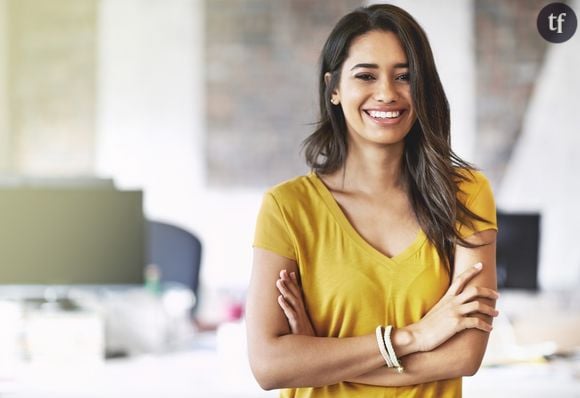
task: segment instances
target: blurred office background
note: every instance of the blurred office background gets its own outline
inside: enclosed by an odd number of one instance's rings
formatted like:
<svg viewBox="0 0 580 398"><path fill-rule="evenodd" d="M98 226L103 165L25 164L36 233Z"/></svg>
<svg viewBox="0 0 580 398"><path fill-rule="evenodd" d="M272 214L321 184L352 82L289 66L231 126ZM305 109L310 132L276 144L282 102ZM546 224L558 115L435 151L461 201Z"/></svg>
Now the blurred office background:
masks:
<svg viewBox="0 0 580 398"><path fill-rule="evenodd" d="M214 324L229 319L232 303L242 305L251 268L251 248L255 219L265 188L307 171L299 151L301 142L312 131L317 109L316 85L318 54L329 31L342 15L365 2L348 0L0 0L0 175L10 184L23 180L110 180L117 190L142 191L145 218L177 226L199 237L203 247L197 317ZM530 278L568 313L580 314L580 305L565 301L580 284L580 250L576 250L576 225L580 225L580 214L576 209L580 188L578 151L580 116L577 93L580 89L580 42L577 34L564 44L548 44L537 32L536 17L548 0L461 0L441 1L411 0L392 2L408 10L427 31L451 108L453 146L457 153L478 166L490 177L500 211L541 215L539 241L520 250L537 250L539 265L529 264ZM525 313L536 300L527 296L515 306ZM551 340L549 335L530 339L533 344ZM567 319L557 318L562 330L571 327ZM578 342L565 335L563 339L572 347ZM571 7L580 13L580 2L570 1Z"/></svg>

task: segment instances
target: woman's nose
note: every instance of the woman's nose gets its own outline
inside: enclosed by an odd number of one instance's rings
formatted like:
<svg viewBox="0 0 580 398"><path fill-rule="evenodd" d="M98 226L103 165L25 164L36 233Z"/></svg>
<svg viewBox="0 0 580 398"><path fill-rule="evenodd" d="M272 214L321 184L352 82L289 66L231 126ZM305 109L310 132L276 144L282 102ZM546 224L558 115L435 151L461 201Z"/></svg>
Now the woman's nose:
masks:
<svg viewBox="0 0 580 398"><path fill-rule="evenodd" d="M377 89L375 95L375 99L380 102L387 103L395 102L398 98L398 94L395 87L394 83L388 80L384 80L377 83Z"/></svg>

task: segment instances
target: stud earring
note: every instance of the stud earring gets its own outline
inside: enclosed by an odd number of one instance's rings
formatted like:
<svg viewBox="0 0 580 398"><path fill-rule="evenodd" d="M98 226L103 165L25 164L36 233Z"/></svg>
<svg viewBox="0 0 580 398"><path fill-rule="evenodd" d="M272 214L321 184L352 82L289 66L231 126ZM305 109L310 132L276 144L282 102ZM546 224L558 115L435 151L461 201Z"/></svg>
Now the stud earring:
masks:
<svg viewBox="0 0 580 398"><path fill-rule="evenodd" d="M333 105L337 105L338 104L338 100L334 98L331 98L331 102Z"/></svg>

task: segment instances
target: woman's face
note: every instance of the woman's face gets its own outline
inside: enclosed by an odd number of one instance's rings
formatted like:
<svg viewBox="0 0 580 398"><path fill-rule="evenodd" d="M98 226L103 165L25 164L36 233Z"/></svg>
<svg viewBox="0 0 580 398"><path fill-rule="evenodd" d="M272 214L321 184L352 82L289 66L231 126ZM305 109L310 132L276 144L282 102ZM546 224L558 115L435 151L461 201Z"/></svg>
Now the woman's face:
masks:
<svg viewBox="0 0 580 398"><path fill-rule="evenodd" d="M350 141L372 143L382 145L403 144L403 140L411 128L416 119L411 93L408 61L399 39L394 33L374 30L358 37L351 43L348 56L343 64L338 88L333 92L333 101L340 103L345 117Z"/></svg>

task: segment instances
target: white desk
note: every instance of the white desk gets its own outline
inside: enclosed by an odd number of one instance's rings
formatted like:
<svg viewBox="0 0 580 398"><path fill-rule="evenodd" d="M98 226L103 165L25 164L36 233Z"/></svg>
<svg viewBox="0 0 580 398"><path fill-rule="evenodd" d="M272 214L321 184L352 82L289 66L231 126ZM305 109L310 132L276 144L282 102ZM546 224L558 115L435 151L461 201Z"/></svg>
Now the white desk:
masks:
<svg viewBox="0 0 580 398"><path fill-rule="evenodd" d="M264 392L260 389L246 369L240 368L238 364L226 363L215 350L197 350L161 356L147 356L130 359L112 360L101 366L53 367L49 368L26 366L16 371L13 380L0 380L0 396L7 398L125 398L130 397L149 398L170 397L174 398L213 397L223 398L276 397L277 391ZM470 398L488 397L501 398L526 397L537 398L554 397L565 398L580 397L580 362L566 364L556 363L545 365L521 365L497 368L483 368L476 376L464 379L464 396Z"/></svg>
<svg viewBox="0 0 580 398"><path fill-rule="evenodd" d="M568 362L558 361L545 364L523 364L492 368L482 368L474 377L467 377L463 379L463 392L465 397L470 398L512 398L516 397L537 398L555 397L562 398L580 398L580 359L574 362Z"/></svg>
<svg viewBox="0 0 580 398"><path fill-rule="evenodd" d="M0 373L0 397L5 398L120 398L134 397L143 398L240 397L277 397L278 391L264 392L252 377L247 361L244 329L242 325L231 324L222 328L217 336L207 335L197 341L196 347L186 351L156 356L151 355L107 361L103 364L90 366L45 367L28 365L22 365L11 371L9 379ZM568 398L580 397L580 357L572 361L556 361L543 364L524 364L481 369L475 377L464 378L464 394L465 398L560 397ZM551 331L565 334L556 338L576 346L578 333L567 333L562 327L553 327L564 323L555 321L556 311L551 299L539 301L527 296L514 296L510 298L503 294L501 310L506 314L517 310L519 328L529 330L528 324L540 327L547 322ZM568 319L578 315L576 306L570 304L558 310ZM492 352L494 339L502 337L501 323L497 323L487 351ZM525 343L534 343L531 335ZM549 323L545 314L552 314Z"/></svg>
<svg viewBox="0 0 580 398"><path fill-rule="evenodd" d="M161 356L144 356L139 358L111 360L100 366L65 366L56 367L24 366L16 372L12 380L0 381L0 396L14 398L126 398L130 397L149 398L169 397L173 398L214 397L222 398L231 397L277 397L277 392L263 392L249 375L232 373L215 351L205 350L192 351Z"/></svg>

